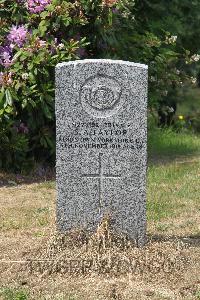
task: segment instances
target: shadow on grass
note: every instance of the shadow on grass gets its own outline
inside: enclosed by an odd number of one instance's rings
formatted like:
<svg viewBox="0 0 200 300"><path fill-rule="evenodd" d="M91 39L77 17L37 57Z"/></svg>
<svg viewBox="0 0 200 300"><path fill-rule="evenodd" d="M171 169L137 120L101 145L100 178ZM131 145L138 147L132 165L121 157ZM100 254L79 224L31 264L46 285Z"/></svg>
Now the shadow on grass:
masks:
<svg viewBox="0 0 200 300"><path fill-rule="evenodd" d="M147 238L147 246L149 242L153 243L154 242L181 242L182 244L186 244L193 247L200 247L200 235L198 234L186 236L180 236L172 235L168 236L163 234L158 234L160 235L148 235Z"/></svg>
<svg viewBox="0 0 200 300"><path fill-rule="evenodd" d="M46 186L47 187L55 183L56 176L55 175L55 170L53 169L48 169L48 171L43 173L42 175L36 175L38 174L30 175L26 175L16 174L10 173L0 172L0 188L3 187L13 187L21 185L27 185L35 183L43 183L44 187Z"/></svg>

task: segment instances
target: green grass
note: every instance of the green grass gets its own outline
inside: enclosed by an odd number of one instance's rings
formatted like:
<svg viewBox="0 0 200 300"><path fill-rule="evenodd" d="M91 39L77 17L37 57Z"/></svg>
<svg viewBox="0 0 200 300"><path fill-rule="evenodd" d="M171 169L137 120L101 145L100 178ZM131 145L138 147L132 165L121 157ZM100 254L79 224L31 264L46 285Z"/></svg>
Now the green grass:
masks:
<svg viewBox="0 0 200 300"><path fill-rule="evenodd" d="M2 217L0 223L0 229L3 230L17 229L19 230L24 228L29 229L27 228L32 228L33 226L38 228L41 227L48 226L49 222L49 219L50 211L48 207L35 208L22 207L18 208L8 208Z"/></svg>
<svg viewBox="0 0 200 300"><path fill-rule="evenodd" d="M200 210L200 189L199 184L200 162L199 156L200 152L200 137L193 135L173 132L171 129L165 130L156 129L150 132L149 137L149 151L150 161L148 169L148 195L147 208L148 220L159 221L168 218L174 218L178 216L188 208L195 208L197 211ZM163 225L163 231L165 226Z"/></svg>
<svg viewBox="0 0 200 300"><path fill-rule="evenodd" d="M199 180L200 164L199 160L195 162L186 164L180 163L171 163L164 165L151 165L148 170L148 197L147 208L148 216L149 220L160 220L169 217L176 216L189 206L188 205L197 207L195 209L200 209L199 197L200 195Z"/></svg>
<svg viewBox="0 0 200 300"><path fill-rule="evenodd" d="M196 297L196 299L200 300L200 290L198 290L195 295Z"/></svg>
<svg viewBox="0 0 200 300"><path fill-rule="evenodd" d="M38 188L41 189L45 188L50 189L55 189L56 186L55 181L46 181L42 183L39 184L41 185L38 185Z"/></svg>
<svg viewBox="0 0 200 300"><path fill-rule="evenodd" d="M1 299L6 300L28 300L28 292L22 289L3 288L1 289L0 290L0 295Z"/></svg>
<svg viewBox="0 0 200 300"><path fill-rule="evenodd" d="M166 129L161 129L156 127L148 132L148 153L150 160L158 158L166 159L175 158L181 156L185 156L200 155L200 136L192 134L186 133L177 133L170 128Z"/></svg>
<svg viewBox="0 0 200 300"><path fill-rule="evenodd" d="M2 287L4 288L0 288L0 299L3 300L25 300L34 299L27 290L23 289L19 289L10 287ZM65 294L63 292L61 296L61 294L55 295L51 295L39 297L39 298L37 297L38 300L44 300L48 299L57 300L76 300L80 299L75 295L69 294Z"/></svg>

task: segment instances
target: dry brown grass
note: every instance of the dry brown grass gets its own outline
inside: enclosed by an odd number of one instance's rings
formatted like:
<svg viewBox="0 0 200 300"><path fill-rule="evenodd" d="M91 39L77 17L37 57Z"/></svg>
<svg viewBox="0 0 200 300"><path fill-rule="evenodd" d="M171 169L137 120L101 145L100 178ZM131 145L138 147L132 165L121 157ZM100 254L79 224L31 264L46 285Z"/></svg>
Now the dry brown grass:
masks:
<svg viewBox="0 0 200 300"><path fill-rule="evenodd" d="M4 181L0 190L0 278L0 299L12 299L16 300L31 299L36 299L105 300L117 299L121 300L144 299L158 300L159 299L196 300L200 299L200 267L199 202L191 194L191 200L187 193L182 198L182 191L186 190L185 184L189 177L181 178L170 183L162 181L152 182L151 189L157 191L164 188L167 194L171 190L177 211L173 214L169 214L160 219L148 219L148 236L149 240L146 246L141 249L134 247L133 243L123 237L117 236L110 230L109 222L103 224L95 234L91 235L75 231L67 235L57 234L55 230L55 182L20 184L14 185L13 178L2 176ZM6 288L27 290L30 295L25 298L6 298ZM195 188L197 176L194 180Z"/></svg>
<svg viewBox="0 0 200 300"><path fill-rule="evenodd" d="M198 299L196 296L200 288L199 272L200 268L199 240L189 239L171 239L166 240L156 239L150 241L144 248L140 249L135 247L129 242L121 237L116 237L111 233L105 236L105 243L102 243L102 235L99 239L94 235L89 237L82 233L78 232L73 232L68 235L62 235L54 234L50 239L47 237L39 241L30 237L21 240L21 237L17 237L23 245L22 249L15 250L15 255L9 253L14 257L21 262L1 263L0 271L2 275L2 285L16 287L26 287L30 292L30 299L134 299ZM6 249L14 245L7 243Z"/></svg>

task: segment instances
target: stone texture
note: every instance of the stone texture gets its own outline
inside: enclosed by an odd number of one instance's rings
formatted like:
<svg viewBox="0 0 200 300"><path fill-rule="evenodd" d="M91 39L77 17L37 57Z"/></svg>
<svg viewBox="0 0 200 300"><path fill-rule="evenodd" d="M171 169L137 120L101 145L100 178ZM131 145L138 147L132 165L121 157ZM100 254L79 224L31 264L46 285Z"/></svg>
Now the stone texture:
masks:
<svg viewBox="0 0 200 300"><path fill-rule="evenodd" d="M94 230L105 214L109 214L113 228L116 232L125 234L137 241L139 246L145 243L146 219L146 153L147 131L146 127L147 117L147 66L129 62L109 60L85 60L58 64L56 68L56 81L57 161L56 165L57 173L57 189L58 193L57 208L57 221L59 230L64 231L75 228Z"/></svg>

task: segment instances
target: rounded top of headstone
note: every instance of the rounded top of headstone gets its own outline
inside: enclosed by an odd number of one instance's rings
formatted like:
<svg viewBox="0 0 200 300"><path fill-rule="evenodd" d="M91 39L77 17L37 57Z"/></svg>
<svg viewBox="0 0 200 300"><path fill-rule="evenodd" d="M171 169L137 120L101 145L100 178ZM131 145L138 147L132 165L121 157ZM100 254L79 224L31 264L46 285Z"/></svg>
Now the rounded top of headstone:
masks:
<svg viewBox="0 0 200 300"><path fill-rule="evenodd" d="M76 94L85 112L89 115L96 118L107 118L117 114L121 109L125 103L128 103L130 97L130 83L137 85L138 84L142 85L144 79L146 83L148 65L119 60L103 59L84 59L86 60L81 60L59 63L56 67L56 78L57 86L64 88L69 87L68 81L71 82L70 86Z"/></svg>
<svg viewBox="0 0 200 300"><path fill-rule="evenodd" d="M74 67L79 64L90 64L94 63L98 64L102 63L107 64L117 64L130 66L138 68L148 69L148 66L144 64L137 63L126 61L121 60L103 59L86 59L82 60L78 60L67 62L58 63L56 66L56 68L64 67L65 66L74 65Z"/></svg>

